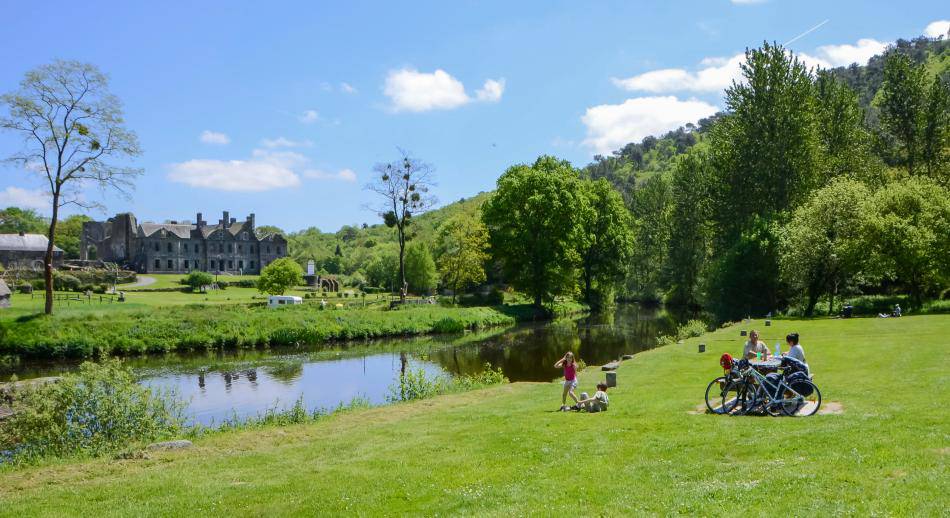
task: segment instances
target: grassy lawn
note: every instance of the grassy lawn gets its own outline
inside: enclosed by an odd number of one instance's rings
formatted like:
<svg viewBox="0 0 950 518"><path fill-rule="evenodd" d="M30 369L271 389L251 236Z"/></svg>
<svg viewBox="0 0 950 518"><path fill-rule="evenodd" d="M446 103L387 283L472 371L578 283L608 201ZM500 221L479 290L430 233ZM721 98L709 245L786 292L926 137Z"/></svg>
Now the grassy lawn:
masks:
<svg viewBox="0 0 950 518"><path fill-rule="evenodd" d="M243 515L354 514L605 515L663 514L940 515L950 506L948 467L950 416L942 407L948 391L950 316L918 316L895 319L777 321L767 328L756 322L770 346L787 332L798 330L825 402L840 402L844 413L800 418L736 417L695 414L707 382L720 373L718 354L741 351L740 326L641 354L619 368L619 386L611 391L611 411L590 415L558 412L560 388L556 383L517 384L417 402L335 415L314 424L209 435L188 451L152 454L149 460L99 460L72 462L0 473L0 515L190 515L202 511ZM603 373L590 368L581 374L581 389L589 391ZM706 342L708 353L696 353L698 342Z"/></svg>

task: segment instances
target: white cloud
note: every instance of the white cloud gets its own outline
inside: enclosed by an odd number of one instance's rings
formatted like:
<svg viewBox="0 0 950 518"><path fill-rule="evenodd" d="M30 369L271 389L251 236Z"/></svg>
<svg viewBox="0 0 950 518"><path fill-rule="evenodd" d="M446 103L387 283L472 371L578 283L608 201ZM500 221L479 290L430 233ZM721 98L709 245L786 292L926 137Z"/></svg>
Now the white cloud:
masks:
<svg viewBox="0 0 950 518"><path fill-rule="evenodd" d="M833 66L847 66L853 63L860 65L866 65L868 61L872 56L880 54L886 49L888 43L868 38L862 38L854 45L849 44L820 46L817 50L819 55L825 60Z"/></svg>
<svg viewBox="0 0 950 518"><path fill-rule="evenodd" d="M477 91L474 99L467 94L463 83L442 69L438 69L431 73L422 72L409 68L390 71L384 84L384 93L392 102L391 108L397 112L404 111L419 112L443 109L453 109L477 100L483 102L499 102L505 87L504 79L494 80L490 79L485 82L483 87Z"/></svg>
<svg viewBox="0 0 950 518"><path fill-rule="evenodd" d="M51 200L49 195L42 190L30 190L12 186L9 186L0 192L0 208L13 206L25 209L32 209L43 212L49 212L51 205Z"/></svg>
<svg viewBox="0 0 950 518"><path fill-rule="evenodd" d="M345 93L350 94L354 94L358 92L356 88L346 82L342 82L339 87L342 92Z"/></svg>
<svg viewBox="0 0 950 518"><path fill-rule="evenodd" d="M505 87L505 79L503 78L499 80L494 80L490 79L486 80L482 88L476 91L476 97L479 101L495 103L501 100Z"/></svg>
<svg viewBox="0 0 950 518"><path fill-rule="evenodd" d="M939 20L928 24L924 31L924 35L931 38L947 38L950 31L950 20Z"/></svg>
<svg viewBox="0 0 950 518"><path fill-rule="evenodd" d="M356 182L357 178L356 173L350 169L343 169L335 173L328 173L324 171L313 169L315 170L308 170L303 173L305 177L314 179L327 180L339 180L347 182Z"/></svg>
<svg viewBox="0 0 950 518"><path fill-rule="evenodd" d="M390 98L394 111L409 111L418 112L439 109L452 109L467 104L470 100L464 89L464 85L458 80L443 70L439 69L432 73L425 73L410 69L403 69L390 72L386 79L383 93Z"/></svg>
<svg viewBox="0 0 950 518"><path fill-rule="evenodd" d="M220 132L216 132L209 130L204 130L200 136L200 141L207 144L220 145L226 145L230 143L230 139L228 135Z"/></svg>
<svg viewBox="0 0 950 518"><path fill-rule="evenodd" d="M300 186L301 176L314 179L342 180L349 182L356 182L356 175L351 169L343 169L335 173L327 173L314 169L309 169L310 159L300 153L286 149L291 141L286 140L268 148L253 149L250 159L245 160L223 160L195 159L169 165L168 179L194 187L233 192L258 192ZM277 143L281 138L270 140L264 139L268 143Z"/></svg>
<svg viewBox="0 0 950 518"><path fill-rule="evenodd" d="M314 143L309 140L301 140L299 141L288 139L282 136L272 139L262 138L261 145L267 148L284 148L307 147L311 147Z"/></svg>
<svg viewBox="0 0 950 518"><path fill-rule="evenodd" d="M581 119L587 128L587 137L584 141L584 145L601 154L605 154L630 142L640 141L646 136L659 134L711 115L719 111L716 107L700 100L692 99L682 101L673 96L630 98L621 104L611 105L607 104L590 107Z"/></svg>
<svg viewBox="0 0 950 518"><path fill-rule="evenodd" d="M320 119L319 114L316 110L310 109L311 110L306 110L299 115L298 118L299 121L305 124L310 124L315 122Z"/></svg>
<svg viewBox="0 0 950 518"><path fill-rule="evenodd" d="M733 80L739 78L741 73L740 65L744 59L744 54L737 54L729 58L716 57L703 59L701 63L702 67L696 72L689 72L684 69L675 68L655 70L624 79L612 79L615 85L626 90L635 91L644 91L656 93L678 91L709 92L721 91L730 86Z"/></svg>

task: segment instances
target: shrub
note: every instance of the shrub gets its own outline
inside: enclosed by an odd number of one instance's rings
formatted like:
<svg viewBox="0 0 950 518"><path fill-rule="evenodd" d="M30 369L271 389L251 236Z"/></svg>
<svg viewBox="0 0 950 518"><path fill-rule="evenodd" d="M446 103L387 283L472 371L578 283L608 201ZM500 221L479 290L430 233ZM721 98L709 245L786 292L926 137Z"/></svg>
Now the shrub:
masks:
<svg viewBox="0 0 950 518"><path fill-rule="evenodd" d="M100 364L85 361L78 372L64 375L60 381L28 389L18 396L15 403L15 413L0 428L0 452L4 452L12 462L29 462L44 457L82 455L99 455L126 447L130 444L158 440L171 436L181 430L183 404L170 393L157 392L136 383L131 371L116 360L108 360Z"/></svg>
<svg viewBox="0 0 950 518"><path fill-rule="evenodd" d="M56 272L54 272L53 285L55 290L62 291L78 291L81 287L81 283L78 278L72 275Z"/></svg>
<svg viewBox="0 0 950 518"><path fill-rule="evenodd" d="M400 375L398 382L391 386L389 390L390 392L386 397L387 401L393 402L417 400L432 397L440 393L440 388L441 380L437 378L433 379L428 378L424 369L419 369L415 370L407 369L405 373Z"/></svg>
<svg viewBox="0 0 950 518"><path fill-rule="evenodd" d="M200 291L205 286L209 286L214 282L214 278L210 273L196 270L194 270L181 280L181 283L190 287L194 291Z"/></svg>
<svg viewBox="0 0 950 518"><path fill-rule="evenodd" d="M104 284L101 284L93 288L94 293L99 294L105 294L109 289L108 285Z"/></svg>
<svg viewBox="0 0 950 518"><path fill-rule="evenodd" d="M455 333L464 332L465 328L463 323L451 317L445 317L433 323L433 331L437 333Z"/></svg>
<svg viewBox="0 0 950 518"><path fill-rule="evenodd" d="M707 327L706 323L700 320L692 319L685 323L678 326L677 331L677 339L681 340L693 337L697 337L702 335L707 332Z"/></svg>

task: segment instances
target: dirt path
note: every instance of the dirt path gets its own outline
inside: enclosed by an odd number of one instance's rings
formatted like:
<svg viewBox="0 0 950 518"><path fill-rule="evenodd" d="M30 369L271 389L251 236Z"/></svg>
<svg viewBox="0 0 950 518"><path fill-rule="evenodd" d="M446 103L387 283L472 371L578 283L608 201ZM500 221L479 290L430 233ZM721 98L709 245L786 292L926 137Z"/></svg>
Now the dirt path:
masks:
<svg viewBox="0 0 950 518"><path fill-rule="evenodd" d="M157 282L157 279L153 277L139 275L136 282L130 284L126 284L118 285L117 288L118 290L126 289L144 287L148 286Z"/></svg>

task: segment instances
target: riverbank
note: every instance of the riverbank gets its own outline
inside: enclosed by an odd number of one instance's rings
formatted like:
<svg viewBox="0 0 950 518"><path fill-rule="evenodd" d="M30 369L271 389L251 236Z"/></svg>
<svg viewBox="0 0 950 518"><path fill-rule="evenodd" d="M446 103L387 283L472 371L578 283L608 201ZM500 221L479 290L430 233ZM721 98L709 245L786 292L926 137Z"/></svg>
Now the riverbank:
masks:
<svg viewBox="0 0 950 518"><path fill-rule="evenodd" d="M26 315L0 322L0 353L37 357L88 357L100 353L122 355L221 348L245 348L322 343L330 341L459 332L470 329L507 325L537 317L532 307L520 305L506 305L491 307L451 308L435 306L409 306L395 310L372 308L321 309L313 304L272 309L259 305L196 305L114 310L110 308L59 313L49 316L38 314ZM555 310L555 314L562 315L584 312L587 308L577 303L562 303Z"/></svg>
<svg viewBox="0 0 950 518"><path fill-rule="evenodd" d="M151 459L72 462L0 473L0 514L19 515L161 514L184 515L200 510L244 514L297 514L318 508L327 514L607 514L721 514L725 508L763 515L785 506L800 514L840 514L939 515L950 505L946 463L950 419L938 404L947 394L949 316L920 316L897 319L775 320L770 328L754 322L770 345L791 330L799 332L825 402L840 403L839 412L804 418L727 417L697 413L707 381L719 374L718 355L742 350L738 325L640 354L621 365L609 412L592 415L556 412L561 388L555 383L520 383L417 402L343 413L310 424L215 434L196 440L193 450L151 454ZM589 391L603 374L594 368L581 373L581 389ZM697 343L706 343L707 353L697 354Z"/></svg>

